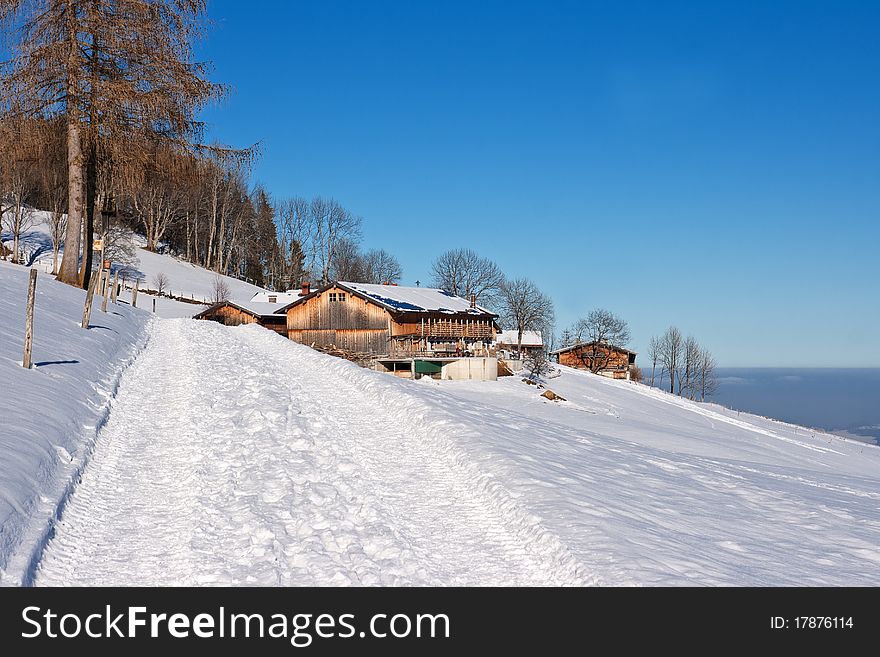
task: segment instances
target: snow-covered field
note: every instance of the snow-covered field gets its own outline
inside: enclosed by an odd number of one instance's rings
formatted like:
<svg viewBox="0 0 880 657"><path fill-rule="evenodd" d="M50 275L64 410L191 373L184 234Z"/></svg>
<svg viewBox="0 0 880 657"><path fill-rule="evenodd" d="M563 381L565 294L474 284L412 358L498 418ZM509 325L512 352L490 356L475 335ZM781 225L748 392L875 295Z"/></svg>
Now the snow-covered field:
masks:
<svg viewBox="0 0 880 657"><path fill-rule="evenodd" d="M90 463L62 515L62 521L34 572L37 584L487 585L878 585L880 577L880 449L711 406L690 403L653 389L567 370L548 385L570 401L552 404L515 377L497 382L410 382L365 370L298 345L257 326L229 328L207 322L157 320L147 349L126 373Z"/></svg>

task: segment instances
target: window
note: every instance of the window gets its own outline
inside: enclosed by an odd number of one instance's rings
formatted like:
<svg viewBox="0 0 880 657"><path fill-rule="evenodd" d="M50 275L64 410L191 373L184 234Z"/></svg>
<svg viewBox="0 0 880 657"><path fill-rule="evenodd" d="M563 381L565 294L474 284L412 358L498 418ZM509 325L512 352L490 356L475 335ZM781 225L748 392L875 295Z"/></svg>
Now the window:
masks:
<svg viewBox="0 0 880 657"><path fill-rule="evenodd" d="M340 302L344 302L346 299L346 294L342 293L339 293L338 298L338 299Z"/></svg>
<svg viewBox="0 0 880 657"><path fill-rule="evenodd" d="M346 298L346 293L340 293L330 292L329 295L329 302L333 303L336 302L344 302Z"/></svg>
<svg viewBox="0 0 880 657"><path fill-rule="evenodd" d="M269 296L268 298L268 302L271 303L277 303L277 296Z"/></svg>
<svg viewBox="0 0 880 657"><path fill-rule="evenodd" d="M337 301L337 293L330 293L329 296L329 302L331 302L332 303Z"/></svg>

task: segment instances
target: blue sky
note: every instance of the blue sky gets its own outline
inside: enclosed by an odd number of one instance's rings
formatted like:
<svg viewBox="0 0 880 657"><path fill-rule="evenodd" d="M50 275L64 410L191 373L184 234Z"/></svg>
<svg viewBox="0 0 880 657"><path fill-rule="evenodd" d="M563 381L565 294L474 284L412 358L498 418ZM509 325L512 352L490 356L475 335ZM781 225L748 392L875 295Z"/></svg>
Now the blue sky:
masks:
<svg viewBox="0 0 880 657"><path fill-rule="evenodd" d="M212 0L208 6L214 25L199 54L215 64L214 78L235 88L228 100L204 113L213 138L239 146L261 141L263 154L254 175L275 197L329 195L365 219L365 246L386 248L401 259L405 284L428 280L430 260L446 249L465 245L497 261L510 276L529 276L554 298L560 329L595 307L606 307L627 319L633 331L632 349L644 352L650 337L674 323L703 342L724 366L880 366L880 38L880 5L875 2L533 2L251 2Z"/></svg>

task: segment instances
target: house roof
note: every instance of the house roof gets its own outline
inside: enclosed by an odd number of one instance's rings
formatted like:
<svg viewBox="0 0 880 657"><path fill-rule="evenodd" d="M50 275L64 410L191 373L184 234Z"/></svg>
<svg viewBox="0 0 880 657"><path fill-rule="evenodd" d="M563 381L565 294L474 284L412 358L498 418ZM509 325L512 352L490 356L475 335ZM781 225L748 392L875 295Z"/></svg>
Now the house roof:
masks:
<svg viewBox="0 0 880 657"><path fill-rule="evenodd" d="M456 314L464 313L479 316L498 317L495 313L479 306L472 308L469 301L440 289L357 283L342 281L328 285L281 308L277 312L284 312L293 306L335 287L343 289L354 295L374 303L390 311L398 313L433 313Z"/></svg>
<svg viewBox="0 0 880 657"><path fill-rule="evenodd" d="M278 301L274 304L277 306L290 303L298 298L299 294L299 290L294 291L277 292L269 291L261 291L254 294L249 303L270 303L268 298L275 297Z"/></svg>
<svg viewBox="0 0 880 657"><path fill-rule="evenodd" d="M536 331L523 331L522 338L522 346L527 347L539 347L543 346L543 339L540 332ZM513 345L518 345L518 331L514 330L499 332L496 337L496 343L501 343Z"/></svg>
<svg viewBox="0 0 880 657"><path fill-rule="evenodd" d="M622 347L611 345L606 342L600 341L593 341L586 343L579 343L553 351L550 355L556 355L574 350L579 348L600 346L605 347L609 347L611 350L629 354L637 355L637 352L632 351Z"/></svg>
<svg viewBox="0 0 880 657"><path fill-rule="evenodd" d="M274 316L283 317L284 313L279 312L280 308L280 304L272 304L260 302L246 301L226 301L216 304L202 311L194 316L194 320L209 314L215 310L225 306L230 306L253 316L258 317Z"/></svg>

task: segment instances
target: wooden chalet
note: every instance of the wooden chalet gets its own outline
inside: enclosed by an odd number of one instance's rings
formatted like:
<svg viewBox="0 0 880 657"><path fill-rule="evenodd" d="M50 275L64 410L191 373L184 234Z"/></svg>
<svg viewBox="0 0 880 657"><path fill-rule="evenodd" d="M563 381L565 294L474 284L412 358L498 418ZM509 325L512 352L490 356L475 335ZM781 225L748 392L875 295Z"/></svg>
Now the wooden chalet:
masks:
<svg viewBox="0 0 880 657"><path fill-rule="evenodd" d="M278 310L280 304L272 304L256 302L241 302L223 301L195 315L194 319L215 321L227 326L235 326L243 324L251 324L255 323L277 332L282 335L287 335L286 315Z"/></svg>
<svg viewBox="0 0 880 657"><path fill-rule="evenodd" d="M335 282L315 291L303 290L304 295L277 312L286 313L288 338L300 343L322 347L334 346L348 351L397 358L411 358L421 356L488 356L497 331L497 315L470 301L438 289L343 282Z"/></svg>
<svg viewBox="0 0 880 657"><path fill-rule="evenodd" d="M630 379L631 368L635 366L637 353L624 348L615 346L603 341L598 342L580 343L554 351L550 354L555 356L559 364L580 369L587 369L597 374L616 379Z"/></svg>

